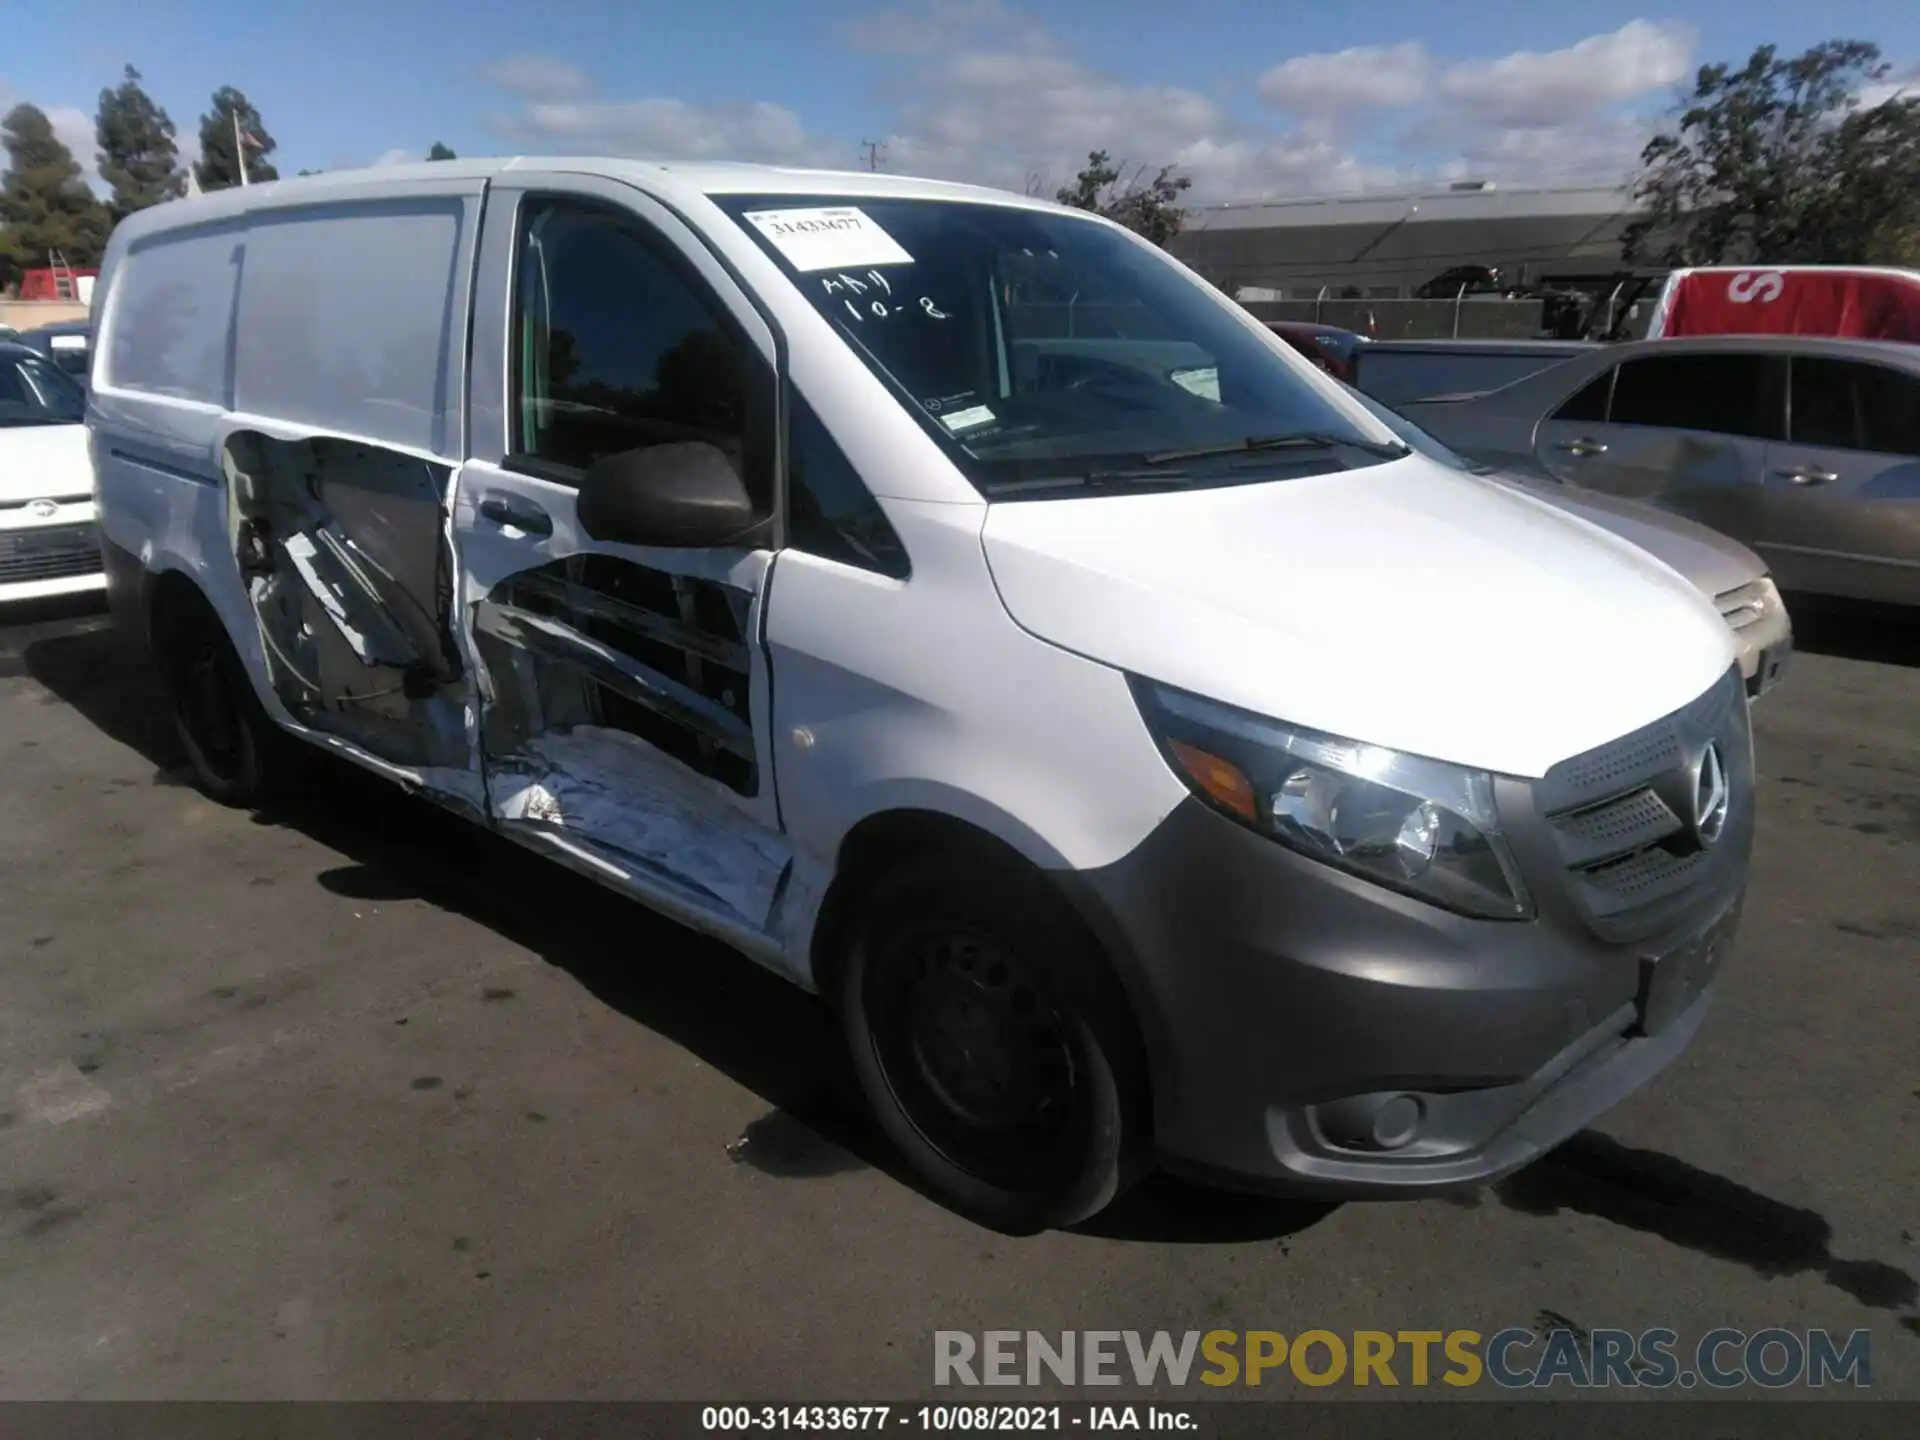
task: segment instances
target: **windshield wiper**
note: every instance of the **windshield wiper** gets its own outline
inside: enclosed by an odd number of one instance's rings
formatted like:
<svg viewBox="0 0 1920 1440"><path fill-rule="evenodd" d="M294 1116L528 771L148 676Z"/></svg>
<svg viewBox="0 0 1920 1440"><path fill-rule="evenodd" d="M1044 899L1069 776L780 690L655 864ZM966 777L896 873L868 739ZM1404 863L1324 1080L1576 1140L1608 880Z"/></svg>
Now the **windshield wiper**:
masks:
<svg viewBox="0 0 1920 1440"><path fill-rule="evenodd" d="M1192 478L1189 472L1178 470L1156 469L1092 470L1081 477L1081 483L1091 487L1130 486L1162 486L1181 483Z"/></svg>
<svg viewBox="0 0 1920 1440"><path fill-rule="evenodd" d="M1249 452L1295 450L1320 450L1346 447L1387 459L1399 458L1412 453L1409 447L1399 442L1377 442L1319 432L1296 432L1291 434L1246 437L1238 441L1151 453L1141 457L1141 463L1149 466Z"/></svg>

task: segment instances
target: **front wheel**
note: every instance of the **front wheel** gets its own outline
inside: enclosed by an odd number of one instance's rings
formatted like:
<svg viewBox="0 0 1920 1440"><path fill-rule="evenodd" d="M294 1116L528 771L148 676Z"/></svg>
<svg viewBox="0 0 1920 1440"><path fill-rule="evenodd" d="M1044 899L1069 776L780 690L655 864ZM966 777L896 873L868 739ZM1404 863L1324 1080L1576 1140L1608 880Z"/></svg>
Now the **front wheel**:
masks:
<svg viewBox="0 0 1920 1440"><path fill-rule="evenodd" d="M860 1082L881 1124L928 1190L956 1211L1011 1234L1073 1224L1107 1206L1137 1174L1144 1149L1140 1073L1116 990L1093 947L1038 878L1012 867L950 855L911 864L876 884L852 929L839 995L846 1036Z"/></svg>

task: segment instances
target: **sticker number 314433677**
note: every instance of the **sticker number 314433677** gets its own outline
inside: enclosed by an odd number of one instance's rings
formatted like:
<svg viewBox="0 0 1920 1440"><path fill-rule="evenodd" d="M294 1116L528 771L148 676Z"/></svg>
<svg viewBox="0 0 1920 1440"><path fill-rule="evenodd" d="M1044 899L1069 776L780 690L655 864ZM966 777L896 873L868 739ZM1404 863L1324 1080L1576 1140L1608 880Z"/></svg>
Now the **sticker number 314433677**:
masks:
<svg viewBox="0 0 1920 1440"><path fill-rule="evenodd" d="M854 207L818 207L744 212L743 219L768 240L795 269L803 273L844 268L913 263L913 257L861 209Z"/></svg>

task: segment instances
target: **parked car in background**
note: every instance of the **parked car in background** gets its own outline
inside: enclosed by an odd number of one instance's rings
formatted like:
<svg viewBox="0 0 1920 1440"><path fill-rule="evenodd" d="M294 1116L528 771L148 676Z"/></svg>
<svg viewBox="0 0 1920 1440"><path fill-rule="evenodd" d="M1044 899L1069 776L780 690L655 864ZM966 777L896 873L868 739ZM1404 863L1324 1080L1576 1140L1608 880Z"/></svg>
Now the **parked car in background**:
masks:
<svg viewBox="0 0 1920 1440"><path fill-rule="evenodd" d="M1454 449L1495 466L1533 470L1590 490L1656 503L1740 540L1762 554L1780 587L1812 594L1920 605L1920 347L1884 342L1793 336L1738 336L1632 342L1609 346L1480 397L1410 403L1405 413Z"/></svg>
<svg viewBox="0 0 1920 1440"><path fill-rule="evenodd" d="M1354 383L1357 375L1357 350L1371 343L1368 338L1350 330L1314 322L1288 321L1266 321L1268 328L1320 368L1349 384Z"/></svg>
<svg viewBox="0 0 1920 1440"><path fill-rule="evenodd" d="M1404 415L1357 390L1356 398L1416 451L1444 465L1477 474L1520 491L1621 537L1668 565L1710 598L1732 631L1750 697L1756 698L1779 682L1793 649L1790 614L1761 557L1748 547L1701 524L1644 503L1584 490L1553 479L1513 470L1504 470L1463 457Z"/></svg>
<svg viewBox="0 0 1920 1440"><path fill-rule="evenodd" d="M96 525L92 475L84 426L85 396L78 384L40 352L17 344L0 342L0 604L103 588L105 583Z"/></svg>
<svg viewBox="0 0 1920 1440"><path fill-rule="evenodd" d="M1603 347L1596 342L1545 340L1444 340L1389 340L1372 342L1356 355L1358 388L1391 406L1428 398L1479 393L1492 390Z"/></svg>
<svg viewBox="0 0 1920 1440"><path fill-rule="evenodd" d="M49 324L21 333L18 342L43 354L82 385L86 385L90 368L91 348L91 324L85 320Z"/></svg>

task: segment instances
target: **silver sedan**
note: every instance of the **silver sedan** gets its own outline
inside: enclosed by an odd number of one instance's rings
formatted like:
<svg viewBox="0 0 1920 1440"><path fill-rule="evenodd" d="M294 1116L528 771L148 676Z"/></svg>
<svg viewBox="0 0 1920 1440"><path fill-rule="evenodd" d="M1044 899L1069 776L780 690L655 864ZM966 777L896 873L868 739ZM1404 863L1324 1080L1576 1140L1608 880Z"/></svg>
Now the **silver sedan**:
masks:
<svg viewBox="0 0 1920 1440"><path fill-rule="evenodd" d="M1782 588L1806 593L1920 605L1920 346L1816 337L1754 336L1645 341L1605 347L1482 395L1407 403L1403 413L1458 452L1502 469L1518 470L1605 494L1650 503L1691 518L1758 550Z"/></svg>

